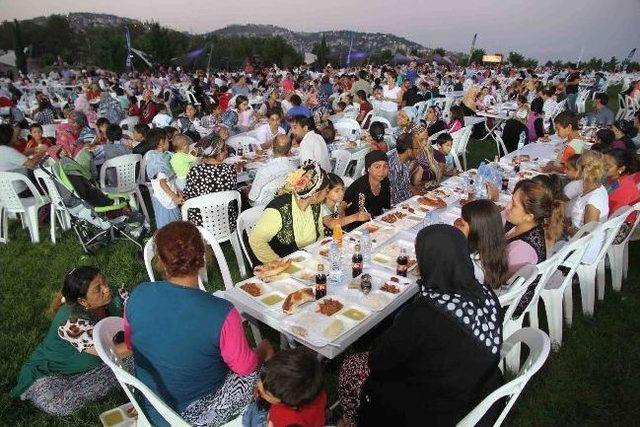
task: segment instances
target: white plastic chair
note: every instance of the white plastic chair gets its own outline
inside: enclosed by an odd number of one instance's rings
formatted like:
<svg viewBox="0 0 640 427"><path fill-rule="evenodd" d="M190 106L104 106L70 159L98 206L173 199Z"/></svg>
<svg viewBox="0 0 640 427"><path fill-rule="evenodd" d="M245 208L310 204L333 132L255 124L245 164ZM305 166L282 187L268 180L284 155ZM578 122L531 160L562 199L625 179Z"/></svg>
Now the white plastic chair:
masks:
<svg viewBox="0 0 640 427"><path fill-rule="evenodd" d="M467 168L466 149L467 145L472 133L472 127L463 127L463 128L451 134L453 141L451 152L457 169L461 172L465 171ZM459 156L461 156L463 160L462 165L460 162Z"/></svg>
<svg viewBox="0 0 640 427"><path fill-rule="evenodd" d="M496 142L496 147L498 155L499 157L501 152L501 149L505 156L509 153L508 152L501 135L500 132L494 132L493 136Z"/></svg>
<svg viewBox="0 0 640 427"><path fill-rule="evenodd" d="M41 194L33 183L25 176L16 172L0 172L0 243L6 243L8 240L8 213L18 214L21 218L22 222L28 226L32 242L36 243L40 241L38 222L38 212L40 208L50 203L49 198ZM33 195L32 197L20 198L14 187L17 183L22 183L30 190Z"/></svg>
<svg viewBox="0 0 640 427"><path fill-rule="evenodd" d="M251 268L253 268L253 264L249 255L249 252L245 244L243 237L244 232L248 234L252 231L263 212L266 206L262 205L258 205L244 211L238 215L236 232L244 255Z"/></svg>
<svg viewBox="0 0 640 427"><path fill-rule="evenodd" d="M630 212L632 208L626 207L619 215L610 219L596 227L593 233L595 234L602 233L605 237L601 248L595 260L591 263L587 263L581 260L577 272L580 284L583 314L590 316L594 314L596 284L598 289L598 296L599 300L604 300L605 280L605 257L608 250L623 223ZM567 267L572 267L568 263Z"/></svg>
<svg viewBox="0 0 640 427"><path fill-rule="evenodd" d="M412 108L414 109L415 113L416 120L418 121L423 118L425 114L428 107L432 104L432 100L427 100L425 101L421 101L414 104Z"/></svg>
<svg viewBox="0 0 640 427"><path fill-rule="evenodd" d="M460 427L474 427L496 402L506 397L507 403L493 426L500 426L503 422L524 388L532 377L538 372L548 358L550 351L550 339L543 331L533 328L524 328L517 331L506 339L502 344L501 355L504 359L513 347L521 347L521 343L529 347L529 354L515 378L500 387L485 398L468 414L456 425Z"/></svg>
<svg viewBox="0 0 640 427"><path fill-rule="evenodd" d="M342 136L348 138L359 138L361 128L358 122L355 119L343 118L334 123L334 127L337 133Z"/></svg>
<svg viewBox="0 0 640 427"><path fill-rule="evenodd" d="M581 114L586 112L586 101L589 94L588 90L585 91L580 91L577 97L576 102L577 113Z"/></svg>
<svg viewBox="0 0 640 427"><path fill-rule="evenodd" d="M354 179L350 177L346 176L341 177L341 178L343 181L345 189L349 187L354 181Z"/></svg>
<svg viewBox="0 0 640 427"><path fill-rule="evenodd" d="M563 264L570 267L566 275L558 271L552 274L539 295L544 304L550 338L554 348L558 348L562 345L563 329L563 307L564 309L564 317L568 326L572 325L573 307L572 282L579 264L594 236L590 233L599 225L594 222L582 227L570 242L562 244L554 256L564 259Z"/></svg>
<svg viewBox="0 0 640 427"><path fill-rule="evenodd" d="M171 426L186 427L190 425L185 421L159 397L141 381L125 370L120 359L117 354L113 341L113 337L118 333L123 330L123 321L122 317L112 316L101 320L95 325L93 333L96 352L102 361L110 368L136 410L138 415L136 426L151 426L135 396L136 389L143 394L146 399Z"/></svg>
<svg viewBox="0 0 640 427"><path fill-rule="evenodd" d="M340 149L336 149L331 152L331 156L335 161L333 169L333 173L341 177L345 175L349 164L352 158L351 152L347 150Z"/></svg>
<svg viewBox="0 0 640 427"><path fill-rule="evenodd" d="M260 147L260 144L259 140L251 136L234 136L227 141L227 145L228 145L236 150L241 147L245 152L255 151L255 147Z"/></svg>
<svg viewBox="0 0 640 427"><path fill-rule="evenodd" d="M521 299L536 279L540 276L538 268L534 265L525 265L516 272L510 280L511 284L508 291L499 297L500 304L504 309L506 306L503 322L503 337L509 336L514 332L522 328L525 316L528 316L532 327L537 327L537 316L531 314L533 308L537 306L538 297L535 291L529 303L518 315L515 314ZM510 353L506 360L507 367L512 371L517 371L520 363L520 353L518 348ZM535 299L535 305L531 304Z"/></svg>
<svg viewBox="0 0 640 427"><path fill-rule="evenodd" d="M365 164L365 160L366 154L371 150L364 149L352 154L351 162L355 162L355 166L351 175L354 180L357 179L364 174Z"/></svg>
<svg viewBox="0 0 640 427"><path fill-rule="evenodd" d="M627 279L629 261L628 256L628 243L635 230L637 229L640 222L640 201L631 208L636 214L636 218L625 239L620 243L616 244L612 243L607 252L609 260L612 280L612 287L614 291L620 291L622 286L622 281ZM618 210L615 215L621 215L620 210Z"/></svg>
<svg viewBox="0 0 640 427"><path fill-rule="evenodd" d="M71 221L69 213L63 203L62 198L54 182L50 176L41 169L36 169L34 172L34 176L37 182L40 184L43 194L48 194L51 203L50 214L50 234L51 240L55 245L56 241L56 219L60 224L62 230L67 230L71 228Z"/></svg>
<svg viewBox="0 0 640 427"><path fill-rule="evenodd" d="M130 195L132 204L134 208L139 204L147 223L150 224L150 218L141 192L139 186L140 177L136 172L136 166L140 163L140 175L142 175L142 156L138 154L128 154L109 159L104 162L100 171L99 182L102 189L108 193L121 193ZM115 186L108 186L106 180L106 171L111 168L116 170L116 182Z"/></svg>
<svg viewBox="0 0 640 427"><path fill-rule="evenodd" d="M370 119L372 118L373 114L373 110L370 110L363 118L361 123L363 130L366 123L368 126L371 122ZM369 122L366 121L370 120L369 121Z"/></svg>
<svg viewBox="0 0 640 427"><path fill-rule="evenodd" d="M391 123L387 118L380 116L372 116L370 121L369 123L369 127L374 122L381 122L387 129L391 129L392 127Z"/></svg>
<svg viewBox="0 0 640 427"><path fill-rule="evenodd" d="M619 93L618 96L618 110L615 117L615 121L623 118L626 117L628 111L627 108L627 104L625 100L625 96L623 93Z"/></svg>
<svg viewBox="0 0 640 427"><path fill-rule="evenodd" d="M229 205L235 200L239 214L241 211L241 202L240 193L236 191L224 191L204 195L186 200L183 204L181 209L183 219L187 220L188 216L187 213L189 209L198 209L202 219L202 227L209 231L219 243L230 241L236 257L241 276L244 277L247 275L246 267L243 261L240 244L235 229L231 227L229 215Z"/></svg>
<svg viewBox="0 0 640 427"><path fill-rule="evenodd" d="M124 129L129 131L133 130L134 126L138 124L139 122L139 117L137 116L130 116L119 122L120 127Z"/></svg>

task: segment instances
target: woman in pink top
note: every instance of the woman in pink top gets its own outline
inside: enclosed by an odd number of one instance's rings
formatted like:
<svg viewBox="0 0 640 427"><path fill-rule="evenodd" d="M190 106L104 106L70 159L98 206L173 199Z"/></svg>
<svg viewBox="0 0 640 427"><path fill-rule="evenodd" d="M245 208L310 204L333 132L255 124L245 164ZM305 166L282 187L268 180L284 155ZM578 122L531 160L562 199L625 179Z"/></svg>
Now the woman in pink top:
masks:
<svg viewBox="0 0 640 427"><path fill-rule="evenodd" d="M464 127L464 112L460 106L455 105L450 108L450 121L448 127L448 133L452 133L457 131Z"/></svg>
<svg viewBox="0 0 640 427"><path fill-rule="evenodd" d="M555 242L562 232L563 222L563 205L562 201L554 199L552 192L545 186L530 180L523 180L517 183L512 197L512 201L506 209L506 223L505 227L507 242L507 256L510 274L515 273L518 269L527 264L536 264L545 260Z"/></svg>

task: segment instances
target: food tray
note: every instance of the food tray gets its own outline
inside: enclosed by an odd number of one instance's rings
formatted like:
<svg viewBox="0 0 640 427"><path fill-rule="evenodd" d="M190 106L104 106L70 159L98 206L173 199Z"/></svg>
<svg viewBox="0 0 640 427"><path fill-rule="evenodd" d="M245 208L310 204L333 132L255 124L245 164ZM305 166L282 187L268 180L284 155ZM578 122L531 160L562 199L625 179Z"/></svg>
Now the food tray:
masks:
<svg viewBox="0 0 640 427"><path fill-rule="evenodd" d="M305 287L308 287L299 281L292 278L289 278L268 283L263 282L257 278L250 278L238 283L236 286L243 294L270 310L282 312L282 304L289 294ZM260 295L254 296L241 287L248 283L254 283L259 287L261 292Z"/></svg>
<svg viewBox="0 0 640 427"><path fill-rule="evenodd" d="M375 220L373 221L369 221L350 233L350 234L357 239L360 238L365 227L370 230L370 236L371 240L372 248L375 248L383 244L388 240L396 235L397 231L388 224Z"/></svg>
<svg viewBox="0 0 640 427"><path fill-rule="evenodd" d="M364 294L361 290L360 286L361 276L349 281L348 286L348 296L359 304L373 311L379 311L383 309L396 298L405 292L412 283L412 280L398 275L392 274L387 270L376 268L366 268L363 274L368 274L371 276L372 288L368 295ZM393 293L381 290L382 286L386 283L395 284L399 291L398 293ZM397 283L391 280L392 277L397 279Z"/></svg>
<svg viewBox="0 0 640 427"><path fill-rule="evenodd" d="M377 264L395 271L396 267L396 260L400 252L400 248L406 248L409 259L414 261L412 265L408 268L409 271L413 270L417 265L413 239L403 236L392 240L381 246L372 253L372 261Z"/></svg>
<svg viewBox="0 0 640 427"><path fill-rule="evenodd" d="M131 417L128 412L134 407L131 403L127 403L118 407L111 409L100 414L99 418L101 422L104 427L132 427L136 426L137 421L137 417Z"/></svg>
<svg viewBox="0 0 640 427"><path fill-rule="evenodd" d="M403 230L408 229L423 221L423 213L419 210L414 210L413 214L410 209L399 208L386 213L377 219L375 220Z"/></svg>
<svg viewBox="0 0 640 427"><path fill-rule="evenodd" d="M307 306L300 311L290 316L283 321L284 329L293 335L298 339L318 347L323 347L338 339L348 331L367 319L371 314L371 310L344 297L333 295L329 295ZM330 316L325 315L318 312L318 304L322 301L328 299L332 299L340 301L343 305L342 309L338 311ZM333 325L340 325L338 330L334 331L328 336L325 331ZM349 314L359 313L357 320Z"/></svg>

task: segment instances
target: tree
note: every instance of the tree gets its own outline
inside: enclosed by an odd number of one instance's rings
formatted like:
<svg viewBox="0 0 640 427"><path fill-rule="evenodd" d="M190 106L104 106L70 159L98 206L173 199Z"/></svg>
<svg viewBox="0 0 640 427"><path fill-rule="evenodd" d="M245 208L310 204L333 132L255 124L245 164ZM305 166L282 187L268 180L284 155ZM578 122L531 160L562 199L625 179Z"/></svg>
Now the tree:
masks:
<svg viewBox="0 0 640 427"><path fill-rule="evenodd" d="M525 59L524 55L514 51L510 51L508 55L508 62L511 63L514 67L518 68L523 66L524 64Z"/></svg>
<svg viewBox="0 0 640 427"><path fill-rule="evenodd" d="M20 26L16 18L15 20L14 18L13 45L16 58L16 67L25 74L27 73L27 67L26 56L24 50L24 43Z"/></svg>
<svg viewBox="0 0 640 427"><path fill-rule="evenodd" d="M481 64L482 63L482 59L486 52L485 50L480 48L481 49L474 49L472 53L469 61L477 64Z"/></svg>
<svg viewBox="0 0 640 427"><path fill-rule="evenodd" d="M434 49L434 54L435 54L439 55L443 57L446 56L446 50L444 48L440 47Z"/></svg>
<svg viewBox="0 0 640 427"><path fill-rule="evenodd" d="M605 64L605 68L609 71L615 71L616 68L619 62L618 61L616 57L611 57L611 59Z"/></svg>
<svg viewBox="0 0 640 427"><path fill-rule="evenodd" d="M326 39L323 33L320 44L316 43L313 48L311 52L318 56L317 63L319 67L323 69L327 65L327 61L330 54L330 51L326 43Z"/></svg>

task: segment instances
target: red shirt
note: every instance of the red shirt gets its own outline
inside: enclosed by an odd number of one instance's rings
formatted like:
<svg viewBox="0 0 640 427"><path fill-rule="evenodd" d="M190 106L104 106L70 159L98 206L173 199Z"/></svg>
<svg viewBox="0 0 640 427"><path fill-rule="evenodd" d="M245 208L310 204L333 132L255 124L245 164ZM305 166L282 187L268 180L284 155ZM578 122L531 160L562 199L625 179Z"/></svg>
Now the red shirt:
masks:
<svg viewBox="0 0 640 427"><path fill-rule="evenodd" d="M229 102L232 96L228 93L224 93L219 96L218 99L220 107L223 111L226 111L229 105Z"/></svg>
<svg viewBox="0 0 640 427"><path fill-rule="evenodd" d="M154 117L157 113L157 109L155 103L150 101L142 105L140 113L140 118L139 122L142 124L147 124L151 123Z"/></svg>
<svg viewBox="0 0 640 427"><path fill-rule="evenodd" d="M373 109L371 104L367 101L364 101L360 103L360 114L361 112L363 118ZM369 117L366 121L361 124L364 129L368 128L368 123L370 119Z"/></svg>
<svg viewBox="0 0 640 427"><path fill-rule="evenodd" d="M622 175L616 182L610 183L607 186L609 201L609 208L610 216L613 216L618 209L624 206L630 205L631 206L640 200L640 192L636 183L637 176L640 176L640 172L632 175ZM634 222L636 217L635 213L627 217L627 222Z"/></svg>
<svg viewBox="0 0 640 427"><path fill-rule="evenodd" d="M323 389L313 401L299 409L295 409L283 404L277 404L271 405L268 414L268 420L272 423L274 427L286 427L290 425L300 425L306 427L323 427L325 424L325 411L327 400L327 395Z"/></svg>

